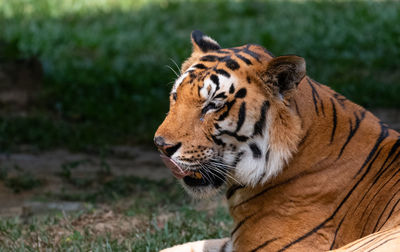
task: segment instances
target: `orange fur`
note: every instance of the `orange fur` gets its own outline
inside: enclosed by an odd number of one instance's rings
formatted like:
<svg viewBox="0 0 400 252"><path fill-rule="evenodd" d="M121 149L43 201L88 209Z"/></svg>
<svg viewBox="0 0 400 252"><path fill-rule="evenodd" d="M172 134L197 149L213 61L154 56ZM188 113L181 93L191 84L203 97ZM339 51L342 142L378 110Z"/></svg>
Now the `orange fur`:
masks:
<svg viewBox="0 0 400 252"><path fill-rule="evenodd" d="M176 102L171 98L170 112L157 131L156 136L161 136L170 144L182 143L179 149L171 158L195 163L208 162L211 156L221 155L221 160L229 165L221 176L226 176L226 182L229 186L227 194L229 209L235 223L230 242L231 251L319 251L339 248L368 235L376 233L377 241L383 241L381 233L387 230L396 230L400 224L400 195L396 194L400 191L400 134L389 128L368 111L346 99L329 88L304 76L305 70L304 62L300 57L288 56L273 58L262 46L250 45L228 49L211 50L201 46L216 48L217 44L207 45L207 41L201 41L201 34L196 34L191 38L194 45L193 55L182 65L182 75L190 71L187 76L174 85L173 91L177 96ZM205 106L214 100L208 96L218 86L226 95L224 107L204 113ZM184 185L193 195L200 194L208 195L213 187L192 187ZM227 247L226 240L220 243L213 242L209 249ZM192 251L207 251L207 242L203 242ZM208 79L220 69L219 82L214 78L214 84ZM399 239L398 232L392 232L388 239ZM261 134L256 131L265 116ZM231 81L234 85L235 92L228 91ZM229 161L231 156L239 160L236 164ZM239 93L240 88L246 90L245 96ZM223 78L220 73L229 74L229 78Z"/></svg>

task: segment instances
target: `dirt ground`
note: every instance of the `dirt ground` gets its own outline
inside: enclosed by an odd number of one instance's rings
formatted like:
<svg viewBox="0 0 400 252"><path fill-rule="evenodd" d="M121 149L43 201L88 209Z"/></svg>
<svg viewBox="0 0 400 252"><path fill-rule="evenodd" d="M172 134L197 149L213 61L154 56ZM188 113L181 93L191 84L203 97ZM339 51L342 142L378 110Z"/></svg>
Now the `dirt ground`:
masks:
<svg viewBox="0 0 400 252"><path fill-rule="evenodd" d="M65 181L65 172L73 172L75 178L88 179L97 177L100 170L104 172L108 170L112 172L113 176L135 176L154 180L169 179L173 179L169 171L163 165L156 150L144 147L125 147L121 146L112 148L111 153L104 157L95 154L79 153L73 153L62 149L36 153L29 152L5 154L0 154L0 168L7 170L7 176L11 177L15 177L19 174L29 174L39 181L41 181L41 185L33 188L32 190L24 190L17 193L3 182L0 182L0 216L10 216L40 213L50 210L61 210L68 211L79 210L83 205L78 202L46 202L34 200L42 193L51 192L61 192L66 189L71 190L78 190L72 187Z"/></svg>

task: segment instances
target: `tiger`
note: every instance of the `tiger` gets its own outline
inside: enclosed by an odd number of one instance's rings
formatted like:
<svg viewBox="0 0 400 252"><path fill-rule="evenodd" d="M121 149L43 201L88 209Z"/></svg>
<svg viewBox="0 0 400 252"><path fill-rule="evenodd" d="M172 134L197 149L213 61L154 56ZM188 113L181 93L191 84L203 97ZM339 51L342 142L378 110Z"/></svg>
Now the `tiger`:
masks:
<svg viewBox="0 0 400 252"><path fill-rule="evenodd" d="M182 64L180 75L173 84L169 97L170 101L169 112L155 133L154 142L161 154L161 159L190 195L197 198L209 198L224 189L229 209L234 224L230 237L190 242L162 250L163 252L180 251L220 251L224 252L261 251L400 251L400 138L400 134L362 107L306 75L306 64L303 58L295 55L275 56L261 45L251 44L230 48L222 48L215 40L199 31L192 31L192 55Z"/></svg>

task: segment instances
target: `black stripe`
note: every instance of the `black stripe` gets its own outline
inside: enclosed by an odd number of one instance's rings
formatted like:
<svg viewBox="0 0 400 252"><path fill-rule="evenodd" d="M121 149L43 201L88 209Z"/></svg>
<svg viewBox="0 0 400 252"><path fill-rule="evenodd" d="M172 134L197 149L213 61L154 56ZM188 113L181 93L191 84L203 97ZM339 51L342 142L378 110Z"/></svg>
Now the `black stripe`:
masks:
<svg viewBox="0 0 400 252"><path fill-rule="evenodd" d="M266 113L270 105L270 102L268 101L264 101L262 106L261 108L259 120L255 123L253 132L253 136L259 135L262 136L266 121Z"/></svg>
<svg viewBox="0 0 400 252"><path fill-rule="evenodd" d="M231 236L233 236L238 229L249 219L255 215L256 214L252 214L248 216L247 216L242 220L238 223L231 233Z"/></svg>
<svg viewBox="0 0 400 252"><path fill-rule="evenodd" d="M242 185L234 185L232 186L227 190L226 195L227 200L228 200L234 195L237 190L244 188L244 186Z"/></svg>
<svg viewBox="0 0 400 252"><path fill-rule="evenodd" d="M224 54L230 54L233 52L227 51L230 49L221 49L217 51L217 53Z"/></svg>
<svg viewBox="0 0 400 252"><path fill-rule="evenodd" d="M389 241L395 239L397 239L397 237L390 239L387 238L390 237L399 233L399 231L394 232L391 230L390 229L388 233L388 231L384 231L384 232L378 235L376 235L370 240L354 249L352 247L358 244L356 244L349 248L350 249L353 251L357 250L372 242L379 242L384 241L381 243L377 246L367 251L371 251L378 247L379 247ZM365 251L364 249L363 251ZM377 240L379 241L376 241Z"/></svg>
<svg viewBox="0 0 400 252"><path fill-rule="evenodd" d="M331 251L334 247L334 243L335 245L337 235L340 228L346 216L345 217L344 216L338 225L335 231L334 238L331 244L330 249Z"/></svg>
<svg viewBox="0 0 400 252"><path fill-rule="evenodd" d="M268 162L270 154L270 150L268 150L265 155L265 162Z"/></svg>
<svg viewBox="0 0 400 252"><path fill-rule="evenodd" d="M309 79L307 77L307 81L312 90L312 95L315 111L318 117L319 115L318 101L320 101L322 105L322 100L321 102L320 97L318 93L313 85Z"/></svg>
<svg viewBox="0 0 400 252"><path fill-rule="evenodd" d="M382 168L383 168L392 155L395 153L400 146L400 135L397 140L390 150L388 155L382 166ZM375 179L374 182L375 183L377 179Z"/></svg>
<svg viewBox="0 0 400 252"><path fill-rule="evenodd" d="M218 94L213 98L224 98L224 99L228 97L225 95L225 92L222 92Z"/></svg>
<svg viewBox="0 0 400 252"><path fill-rule="evenodd" d="M354 177L358 175L362 170L366 164L367 164L374 154L381 143L386 137L387 139L388 133L388 127L384 124L381 122L380 121L381 131L381 132L374 146L370 152L368 156L364 162L364 163L362 166L359 170Z"/></svg>
<svg viewBox="0 0 400 252"><path fill-rule="evenodd" d="M365 112L364 110L360 112L360 117L355 111L354 113L355 121L355 125L353 129L352 121L353 120L349 119L349 127L350 127L349 131L350 131L348 136L343 146L342 146L337 159L339 159L342 155L344 151L345 148L350 141L358 130L362 120L365 118Z"/></svg>
<svg viewBox="0 0 400 252"><path fill-rule="evenodd" d="M226 248L228 244L230 241L229 240L225 242L221 248L220 251L221 252L229 252L227 251L226 250ZM228 251L230 252L232 251Z"/></svg>
<svg viewBox="0 0 400 252"><path fill-rule="evenodd" d="M300 141L298 145L298 146L302 146L306 141L310 135L310 130L308 129L301 140Z"/></svg>
<svg viewBox="0 0 400 252"><path fill-rule="evenodd" d="M395 238L388 239L384 241L376 246L365 252L370 252L374 250L379 247L380 247L384 244L393 240L395 240L399 238L397 237L393 237Z"/></svg>
<svg viewBox="0 0 400 252"><path fill-rule="evenodd" d="M243 102L242 103L239 110L238 115L238 119L237 126L235 132L237 133L241 128L245 120L246 116L246 104L247 103Z"/></svg>
<svg viewBox="0 0 400 252"><path fill-rule="evenodd" d="M231 59L231 54L230 56L226 56L218 57L218 60L221 62L225 62Z"/></svg>
<svg viewBox="0 0 400 252"><path fill-rule="evenodd" d="M219 88L219 79L217 75L212 74L210 77L211 81L217 86L216 90L220 89Z"/></svg>
<svg viewBox="0 0 400 252"><path fill-rule="evenodd" d="M390 158L395 152L399 146L398 145L400 142L400 136L399 138L396 142L392 147L390 152L385 161L378 172L377 173L374 180L370 185L363 197L359 202L356 208L358 208L361 203L367 194L371 189L377 182L384 173L391 165L391 164L385 167L385 165ZM377 190L376 191L371 201L372 202L375 198L386 185L387 183L391 182L395 175L396 177L397 173L398 172L396 172L392 174L392 175L385 183L381 184L381 187ZM396 160L400 154L400 152L395 156L394 160ZM365 209L362 215L364 214L366 209ZM393 187L392 185L391 189Z"/></svg>
<svg viewBox="0 0 400 252"><path fill-rule="evenodd" d="M242 157L244 153L243 151L238 153L237 154L234 161L232 165L234 167L236 167L239 162L241 161L241 157Z"/></svg>
<svg viewBox="0 0 400 252"><path fill-rule="evenodd" d="M334 139L336 129L337 125L337 115L336 108L334 102L332 98L330 98L332 106L333 120L333 127L332 129L330 142L332 145L332 143Z"/></svg>
<svg viewBox="0 0 400 252"><path fill-rule="evenodd" d="M247 92L246 88L242 88L235 94L235 98L244 98L246 96Z"/></svg>
<svg viewBox="0 0 400 252"><path fill-rule="evenodd" d="M394 162L399 159L400 155L400 152L398 152L391 162L387 167L391 167Z"/></svg>
<svg viewBox="0 0 400 252"><path fill-rule="evenodd" d="M194 70L190 70L186 72L190 73L189 74L189 78L191 79L190 82L191 83L193 82L191 81L197 77L197 76L194 72Z"/></svg>
<svg viewBox="0 0 400 252"><path fill-rule="evenodd" d="M303 172L290 178L286 180L281 183L268 187L264 189L260 192L256 194L251 196L251 197L244 200L231 208L233 210L240 206L245 204L255 199L271 190L272 190L280 186L291 182L307 174L306 172ZM309 171L308 173L310 173Z"/></svg>
<svg viewBox="0 0 400 252"><path fill-rule="evenodd" d="M293 241L286 245L281 249L278 251L283 251L297 243L312 235L320 229L325 226L325 224L333 219L354 191L365 177L370 170L371 167L374 162L379 155L379 151L373 159L365 172L362 176L349 191L343 199L339 204L338 206L330 216L310 231Z"/></svg>
<svg viewBox="0 0 400 252"><path fill-rule="evenodd" d="M343 96L337 93L334 93L333 96L342 107L344 110L345 108L345 102L347 99Z"/></svg>
<svg viewBox="0 0 400 252"><path fill-rule="evenodd" d="M228 78L230 77L230 74L229 73L222 69L218 69L216 70L215 70L217 74L220 74Z"/></svg>
<svg viewBox="0 0 400 252"><path fill-rule="evenodd" d="M349 248L350 249L353 251L355 251L367 245L372 242L373 242L377 239L381 239L382 238L381 236L382 234L378 235L380 236L376 236L369 240L368 240L364 243L360 244L358 243ZM357 248L352 247L358 245L360 246L355 247ZM382 235L387 235L385 234L387 233L384 234ZM367 238L365 237L364 237L362 238Z"/></svg>
<svg viewBox="0 0 400 252"><path fill-rule="evenodd" d="M256 143L253 143L249 144L249 146L252 152L253 156L253 158L257 158L257 159L261 157L262 156L261 151Z"/></svg>
<svg viewBox="0 0 400 252"><path fill-rule="evenodd" d="M380 226L379 230L383 227L390 218L392 215L397 205L399 204L400 200L399 198L392 208L389 214L384 223Z"/></svg>
<svg viewBox="0 0 400 252"><path fill-rule="evenodd" d="M241 142L243 142L247 141L249 137L241 135L239 135L234 132L228 131L229 130L225 130L221 131L218 135L218 136L225 135L231 136L235 138L237 140Z"/></svg>
<svg viewBox="0 0 400 252"><path fill-rule="evenodd" d="M195 65L192 67L199 69L207 69L207 67L203 64L200 63Z"/></svg>
<svg viewBox="0 0 400 252"><path fill-rule="evenodd" d="M229 102L226 102L225 105L227 108L227 110L222 114L221 114L217 120L217 121L221 121L225 119L228 116L231 109L234 104L235 104L236 100L236 99L233 100Z"/></svg>
<svg viewBox="0 0 400 252"><path fill-rule="evenodd" d="M206 106L202 108L201 113L203 115L205 115L208 111L216 108L216 107L215 103L212 102L206 105Z"/></svg>
<svg viewBox="0 0 400 252"><path fill-rule="evenodd" d="M251 80L250 76L247 76L246 79L249 85L250 83L251 85Z"/></svg>
<svg viewBox="0 0 400 252"><path fill-rule="evenodd" d="M384 208L384 209L381 213L376 224L374 228L374 233L376 229L376 228L386 209L389 204L393 198L399 191L399 189L392 197L388 202ZM367 219L367 223L364 224L363 231L362 233L364 233L365 226L367 225L369 218L370 215L371 217L372 212L377 206L381 206L380 202L379 204L375 204L375 205L372 209ZM396 180L398 181L390 187L389 190L390 192L400 181L400 180ZM385 182L384 187L383 185L380 189L379 187L379 192L383 189L388 182L394 177L392 175L391 179ZM370 201L368 204L368 205L372 204L372 203L375 198L379 193L375 193L374 197ZM367 209L364 209L363 214L363 216L366 210ZM396 175L395 173L394 175Z"/></svg>
<svg viewBox="0 0 400 252"><path fill-rule="evenodd" d="M258 61L258 62L262 62L260 60L260 56L256 53L252 51L249 49L250 45L248 45L241 51L244 53L252 57Z"/></svg>
<svg viewBox="0 0 400 252"><path fill-rule="evenodd" d="M229 89L229 93L231 94L235 92L234 84L232 83Z"/></svg>
<svg viewBox="0 0 400 252"><path fill-rule="evenodd" d="M393 177L398 174L397 173L396 171L385 183L384 182L378 190L375 190L375 192L372 198L368 203L367 206L371 206L374 201L374 200L380 193L391 180L392 182ZM359 202L355 208L356 209L360 206L362 202L369 193L375 184L373 183L374 184L370 184L370 185L366 192L364 192L364 194L361 200L359 200ZM375 204L375 205L370 212L366 220L362 229L362 234L364 234L365 228L366 226L369 222L369 218L373 212L376 207L381 205L380 202L379 204ZM393 187L395 187L400 181L399 179L398 181L389 188L388 191L391 191ZM365 208L360 216L365 216L365 212L366 212L368 208ZM378 153L382 150L382 147L381 146ZM378 218L378 222L381 217L381 216ZM382 211L381 215L384 213Z"/></svg>
<svg viewBox="0 0 400 252"><path fill-rule="evenodd" d="M395 175L396 177L397 173L394 173L387 181L382 184L379 184L382 186L377 190L375 190L375 192L372 198L368 204L366 205L371 205L374 200L380 193L385 187L389 182L391 182ZM360 206L362 202L369 193L375 184L376 183L372 183L364 194L363 196L355 208L356 209ZM360 216L364 216L365 213L367 209L366 207ZM397 183L393 184L389 190L393 188Z"/></svg>
<svg viewBox="0 0 400 252"><path fill-rule="evenodd" d="M397 194L398 194L400 190L397 190L388 201L380 215L377 220L372 233L376 232L374 231L380 231L376 229L378 228L377 227L383 215L387 208L390 204L395 196L397 196ZM400 182L400 181L399 179L396 183L396 184ZM396 205L397 204L393 205L396 206ZM394 209L393 207L392 210ZM399 198L398 200L400 200Z"/></svg>
<svg viewBox="0 0 400 252"><path fill-rule="evenodd" d="M380 206L380 204L375 204L372 208L367 217L368 218L363 218L363 220L364 224L361 230L359 237L364 237L365 235L363 234L370 234L373 232L366 232L367 225L371 223L370 222L369 220L373 213L375 213L375 208ZM365 215L366 210L369 209L369 205L367 205L364 210L363 212ZM369 202L372 203L372 202L373 201Z"/></svg>
<svg viewBox="0 0 400 252"><path fill-rule="evenodd" d="M256 249L251 250L251 252L255 252L260 249L265 247L272 242L276 241L276 240L280 238L274 238L266 241L262 244L255 248Z"/></svg>
<svg viewBox="0 0 400 252"><path fill-rule="evenodd" d="M227 59L225 63L228 68L232 70L236 70L240 68L240 66L236 61L232 59Z"/></svg>
<svg viewBox="0 0 400 252"><path fill-rule="evenodd" d="M258 181L257 179L256 185L261 184L261 182L264 178L266 172L264 170L261 175L260 174ZM268 152L267 153L268 155Z"/></svg>
<svg viewBox="0 0 400 252"><path fill-rule="evenodd" d="M239 54L236 54L236 56L248 65L252 65L252 62L250 60Z"/></svg>
<svg viewBox="0 0 400 252"><path fill-rule="evenodd" d="M229 50L235 53L237 53L241 51L241 49L235 48L229 48L226 50Z"/></svg>
<svg viewBox="0 0 400 252"><path fill-rule="evenodd" d="M368 231L370 232L365 232L367 225L371 223L370 222L369 220L372 214L375 213L375 208L379 207L382 205L380 203L376 204L374 201L375 198L385 186L382 186L374 195L373 197L364 209L361 216L365 216L365 214L370 205L371 207L373 203L375 203L367 217L368 218L364 218L364 224L361 230L361 236L359 237L363 237L364 235L364 233L369 234L374 232ZM385 211L387 206L390 202L391 201L389 201L382 212L376 224L377 225L380 220L381 217ZM365 192L362 200L360 200L360 201L356 208L360 205L362 201L368 193L369 192ZM396 185L399 181L396 182L390 189ZM381 147L380 151L382 149ZM371 188L370 186L369 190ZM386 182L385 185L387 184Z"/></svg>
<svg viewBox="0 0 400 252"><path fill-rule="evenodd" d="M386 162L385 160L385 163L382 165L380 169L375 176L374 180L371 184L369 190L368 188L368 192L370 190L372 186L374 186L381 177L385 172L389 166L385 167L384 166ZM396 175L396 173L394 173L391 178L393 178L394 175ZM387 185L385 184L389 182L390 181L386 181L384 185Z"/></svg>
<svg viewBox="0 0 400 252"><path fill-rule="evenodd" d="M213 140L217 145L221 145L221 146L225 147L226 145L223 141L217 138L215 137L217 136L212 135L211 136Z"/></svg>
<svg viewBox="0 0 400 252"><path fill-rule="evenodd" d="M201 56L200 61L213 62L217 61L218 59L218 57L214 55L207 55L202 57Z"/></svg>
<svg viewBox="0 0 400 252"><path fill-rule="evenodd" d="M385 231L382 233L378 235L376 235L372 238L367 237L363 237L358 243L348 248L352 250L350 251L355 251L371 243L372 242L376 242L377 239L383 240L381 239L388 239L386 238L395 234L399 233L399 231L393 232L395 233L389 233L393 231L391 230L387 231ZM362 243L363 242L365 243ZM355 247L356 246L358 247Z"/></svg>
<svg viewBox="0 0 400 252"><path fill-rule="evenodd" d="M325 118L325 112L323 100L320 99L321 109L323 115Z"/></svg>

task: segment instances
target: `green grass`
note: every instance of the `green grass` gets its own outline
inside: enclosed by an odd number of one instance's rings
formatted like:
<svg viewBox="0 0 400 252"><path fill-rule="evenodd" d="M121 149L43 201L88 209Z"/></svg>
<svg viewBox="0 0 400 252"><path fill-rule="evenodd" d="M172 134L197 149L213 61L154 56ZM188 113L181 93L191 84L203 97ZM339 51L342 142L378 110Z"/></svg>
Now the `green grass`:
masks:
<svg viewBox="0 0 400 252"><path fill-rule="evenodd" d="M25 117L7 116L0 117L0 148L9 148L23 144L29 144L44 148L64 146L74 149L111 144L149 143L153 133L169 108L167 96L174 75L167 65L176 69L172 60L179 64L190 55L191 47L189 36L192 29L199 29L212 36L225 48L250 43L257 43L263 45L276 55L297 54L306 58L309 75L318 81L329 85L349 98L367 107L400 107L400 73L398 69L400 62L400 26L394 24L400 23L400 2L396 1L192 1L166 0L130 1L35 0L0 0L0 39L8 43L3 56L7 59L37 57L43 65L45 83L40 98Z"/></svg>
<svg viewBox="0 0 400 252"><path fill-rule="evenodd" d="M213 238L225 237L229 235L229 229L233 224L225 208L219 206L210 210L202 210L191 204L190 200L181 187L174 182L162 181L158 182L132 177L115 179L104 187L105 191L99 191L99 193L113 194L113 197L104 197L81 211L69 214L57 213L28 217L0 218L0 251L37 251L39 246L42 250L47 249L69 251L158 251L159 249L190 241ZM96 232L96 227L98 223L114 224L114 229L102 232ZM108 204L107 211L101 210L101 205ZM111 210L113 214L107 218ZM125 225L124 229L118 228Z"/></svg>
<svg viewBox="0 0 400 252"><path fill-rule="evenodd" d="M227 237L229 234L225 223L231 224L229 218L224 210L221 207L211 214L196 210L192 208L185 208L171 216L169 220L160 227L157 221L156 215L148 218L143 226L139 229L133 226L129 234L125 235L122 240L115 239L111 233L100 235L91 234L89 230L83 230L66 225L58 225L62 228L68 231L65 236L57 237L57 243L55 243L53 235L49 234L48 230L59 223L65 222L66 217L71 223L84 213L78 213L67 215L58 214L36 217L26 220L20 218L0 219L0 251L37 251L39 246L39 240L42 248L68 251L154 251L191 241L206 239Z"/></svg>

